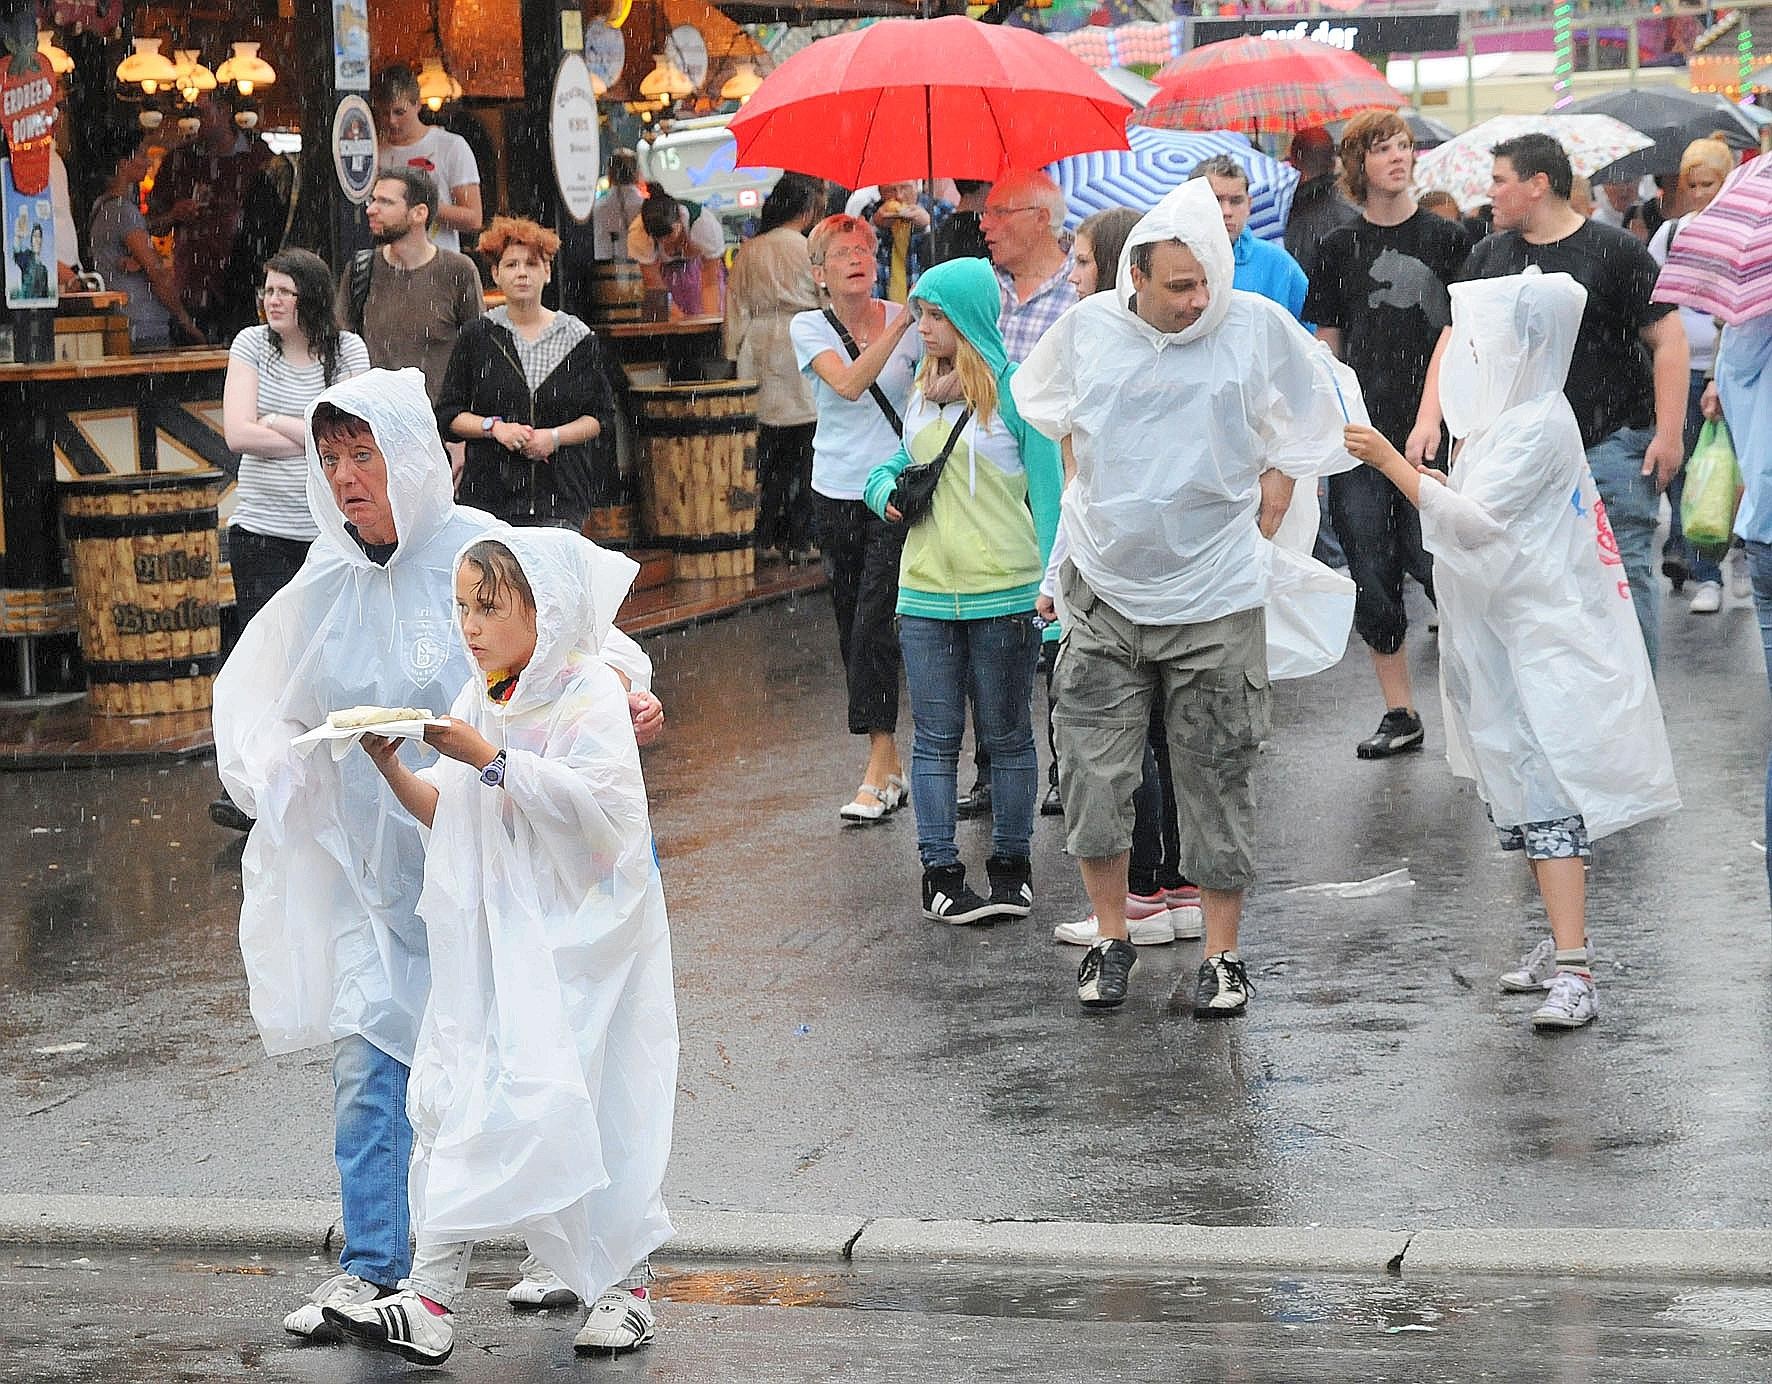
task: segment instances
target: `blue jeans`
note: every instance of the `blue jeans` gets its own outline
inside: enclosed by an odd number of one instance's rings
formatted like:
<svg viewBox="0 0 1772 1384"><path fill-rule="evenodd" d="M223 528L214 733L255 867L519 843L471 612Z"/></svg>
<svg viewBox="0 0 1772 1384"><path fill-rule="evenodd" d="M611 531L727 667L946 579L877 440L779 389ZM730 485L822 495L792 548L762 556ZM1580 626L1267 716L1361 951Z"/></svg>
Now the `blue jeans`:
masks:
<svg viewBox="0 0 1772 1384"><path fill-rule="evenodd" d="M1689 543L1682 530L1681 506L1686 476L1686 463L1683 464L1666 491L1671 510L1670 530L1664 549L1664 560L1673 559L1686 561L1693 582L1720 584L1723 576L1719 560L1716 556ZM1703 424L1700 402L1706 383L1705 372L1695 369L1691 374L1687 412L1682 439L1683 453L1689 461L1693 453Z"/></svg>
<svg viewBox="0 0 1772 1384"><path fill-rule="evenodd" d="M925 868L958 863L959 857L955 842L957 767L964 730L968 687L973 694L976 736L990 758L993 823L992 855L1028 859L1038 787L1037 756L1031 718L1031 696L1042 642L1031 612L980 620L944 620L900 615L899 635L914 726L911 796L917 822L919 856Z"/></svg>
<svg viewBox="0 0 1772 1384"><path fill-rule="evenodd" d="M341 1270L390 1289L410 1273L408 1177L413 1135L405 1108L409 1069L358 1035L335 1041L333 1067L335 1094L335 1155L341 1183L344 1233Z"/></svg>
<svg viewBox="0 0 1772 1384"><path fill-rule="evenodd" d="M1744 544L1751 577L1752 590L1768 671L1769 686L1772 686L1772 544L1748 539ZM1772 756L1768 757L1765 794L1765 842L1772 847ZM1772 848L1767 853L1768 890L1772 890Z"/></svg>
<svg viewBox="0 0 1772 1384"><path fill-rule="evenodd" d="M1642 464L1653 430L1625 428L1614 432L1586 450L1587 459L1616 539L1652 671L1658 661L1661 590L1654 562L1654 542L1658 521L1660 495L1652 476L1642 475Z"/></svg>

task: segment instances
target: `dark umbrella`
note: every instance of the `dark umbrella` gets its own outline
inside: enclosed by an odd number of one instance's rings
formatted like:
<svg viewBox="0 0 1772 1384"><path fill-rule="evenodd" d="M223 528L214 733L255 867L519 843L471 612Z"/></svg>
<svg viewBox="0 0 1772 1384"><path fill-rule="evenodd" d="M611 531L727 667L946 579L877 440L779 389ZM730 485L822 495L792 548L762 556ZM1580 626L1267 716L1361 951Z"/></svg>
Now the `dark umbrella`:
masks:
<svg viewBox="0 0 1772 1384"><path fill-rule="evenodd" d="M1417 149L1423 150L1435 147L1448 141L1455 137L1456 132L1443 123L1425 115L1410 107L1403 107L1396 112L1404 121L1409 130ZM1332 138L1339 143L1345 131L1347 120L1328 123L1327 128Z"/></svg>
<svg viewBox="0 0 1772 1384"><path fill-rule="evenodd" d="M1645 176L1677 174L1686 146L1719 130L1732 147L1744 150L1759 148L1758 130L1752 119L1726 98L1714 92L1699 93L1676 88L1655 88L1618 91L1586 98L1560 108L1558 113L1596 113L1610 115L1655 140L1654 144L1595 171L1590 178L1594 184L1634 182Z"/></svg>

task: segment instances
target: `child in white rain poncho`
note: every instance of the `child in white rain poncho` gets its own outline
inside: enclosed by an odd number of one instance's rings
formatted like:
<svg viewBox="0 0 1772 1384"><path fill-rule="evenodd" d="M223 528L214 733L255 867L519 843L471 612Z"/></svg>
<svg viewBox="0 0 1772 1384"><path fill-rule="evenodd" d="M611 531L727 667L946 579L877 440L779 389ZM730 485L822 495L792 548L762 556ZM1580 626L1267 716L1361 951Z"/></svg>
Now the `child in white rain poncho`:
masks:
<svg viewBox="0 0 1772 1384"><path fill-rule="evenodd" d="M1446 423L1462 443L1449 480L1412 468L1374 429L1349 426L1347 449L1385 474L1420 511L1424 543L1434 558L1441 619L1441 665L1449 759L1456 775L1474 778L1506 850L1525 852L1554 934L1500 979L1502 990L1547 994L1531 1021L1541 1031L1581 1027L1598 1015L1585 923L1585 866L1591 841L1673 811L1679 807L1663 720L1619 551L1588 468L1575 417L1562 391L1587 295L1568 274L1529 274L1452 285L1453 321L1440 377Z"/></svg>
<svg viewBox="0 0 1772 1384"><path fill-rule="evenodd" d="M433 987L420 1030L407 1102L415 1133L410 1197L417 1240L413 1268L397 1295L326 1310L327 1319L359 1340L425 1364L442 1363L453 1346L452 1304L465 1286L472 1242L500 1232L521 1232L534 1255L594 1308L575 1344L582 1350L632 1348L653 1336L645 1257L672 1234L661 1194L672 1124L678 1050L668 931L638 755L624 689L597 652L638 567L566 530L517 529L468 545L456 563L459 632L480 671L456 699L448 725L426 735L445 758L418 774L402 765L390 741L365 736L365 746L403 806L430 829L419 908L430 942Z"/></svg>

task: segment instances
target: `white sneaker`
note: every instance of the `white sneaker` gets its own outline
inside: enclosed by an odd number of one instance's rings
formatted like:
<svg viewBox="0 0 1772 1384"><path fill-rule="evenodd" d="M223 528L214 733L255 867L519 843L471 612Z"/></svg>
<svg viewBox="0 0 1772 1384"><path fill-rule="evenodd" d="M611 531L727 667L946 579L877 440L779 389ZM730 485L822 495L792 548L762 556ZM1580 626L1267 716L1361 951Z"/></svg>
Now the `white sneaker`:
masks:
<svg viewBox="0 0 1772 1384"><path fill-rule="evenodd" d="M512 1307L520 1309L542 1309L571 1307L580 1301L575 1291L534 1256L530 1255L523 1261L520 1280L507 1291L507 1301Z"/></svg>
<svg viewBox="0 0 1772 1384"><path fill-rule="evenodd" d="M1164 893L1169 918L1172 923L1176 940L1198 940L1204 937L1203 911L1198 888L1192 885L1165 889Z"/></svg>
<svg viewBox="0 0 1772 1384"><path fill-rule="evenodd" d="M1689 610L1695 614L1714 614L1720 612L1722 605L1722 586L1716 582L1704 582L1697 585L1689 605Z"/></svg>
<svg viewBox="0 0 1772 1384"><path fill-rule="evenodd" d="M1556 969L1556 947L1553 939L1547 936L1522 958L1518 968L1503 973L1499 978L1499 988L1505 993L1531 993L1548 990Z"/></svg>
<svg viewBox="0 0 1772 1384"><path fill-rule="evenodd" d="M374 1301L381 1295L382 1289L377 1285L350 1274L341 1272L319 1285L309 1296L308 1301L284 1318L284 1329L291 1334L317 1340L337 1340L338 1333L323 1317L323 1308L327 1306L345 1306Z"/></svg>
<svg viewBox="0 0 1772 1384"><path fill-rule="evenodd" d="M1597 990L1591 978L1574 972L1565 971L1556 973L1549 987L1549 994L1545 1002L1532 1016L1531 1021L1536 1030L1566 1030L1582 1027L1597 1018Z"/></svg>
<svg viewBox="0 0 1772 1384"><path fill-rule="evenodd" d="M418 1293L406 1288L373 1302L322 1308L325 1318L358 1344L395 1354L410 1362L423 1365L441 1365L453 1350L453 1314L436 1315Z"/></svg>
<svg viewBox="0 0 1772 1384"><path fill-rule="evenodd" d="M1725 563L1731 595L1738 601L1748 600L1752 594L1752 582L1751 573L1744 548L1736 547L1731 550Z"/></svg>
<svg viewBox="0 0 1772 1384"><path fill-rule="evenodd" d="M592 1307L584 1325L574 1338L574 1351L583 1354L603 1353L616 1354L628 1352L650 1342L656 1333L656 1319L648 1289L643 1297L618 1286L605 1292Z"/></svg>
<svg viewBox="0 0 1772 1384"><path fill-rule="evenodd" d="M1176 926L1177 913L1169 910L1160 893L1149 898L1128 894L1125 903L1129 940L1136 946L1164 945L1173 942L1178 934ZM1054 940L1059 943L1089 947L1100 939L1098 918L1093 912L1079 922L1058 924L1054 929Z"/></svg>

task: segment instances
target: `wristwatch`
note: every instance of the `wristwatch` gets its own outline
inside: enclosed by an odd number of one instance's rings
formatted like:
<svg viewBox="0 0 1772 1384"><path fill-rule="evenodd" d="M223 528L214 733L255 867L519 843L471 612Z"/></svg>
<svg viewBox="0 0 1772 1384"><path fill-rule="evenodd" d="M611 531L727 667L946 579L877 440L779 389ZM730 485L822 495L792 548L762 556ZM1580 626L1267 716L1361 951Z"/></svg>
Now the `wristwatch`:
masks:
<svg viewBox="0 0 1772 1384"><path fill-rule="evenodd" d="M503 421L502 417L496 416L487 416L482 419L481 428L483 434L490 435L497 424Z"/></svg>
<svg viewBox="0 0 1772 1384"><path fill-rule="evenodd" d="M481 782L488 787L501 787L505 776L506 752L501 748L480 772L479 777Z"/></svg>

